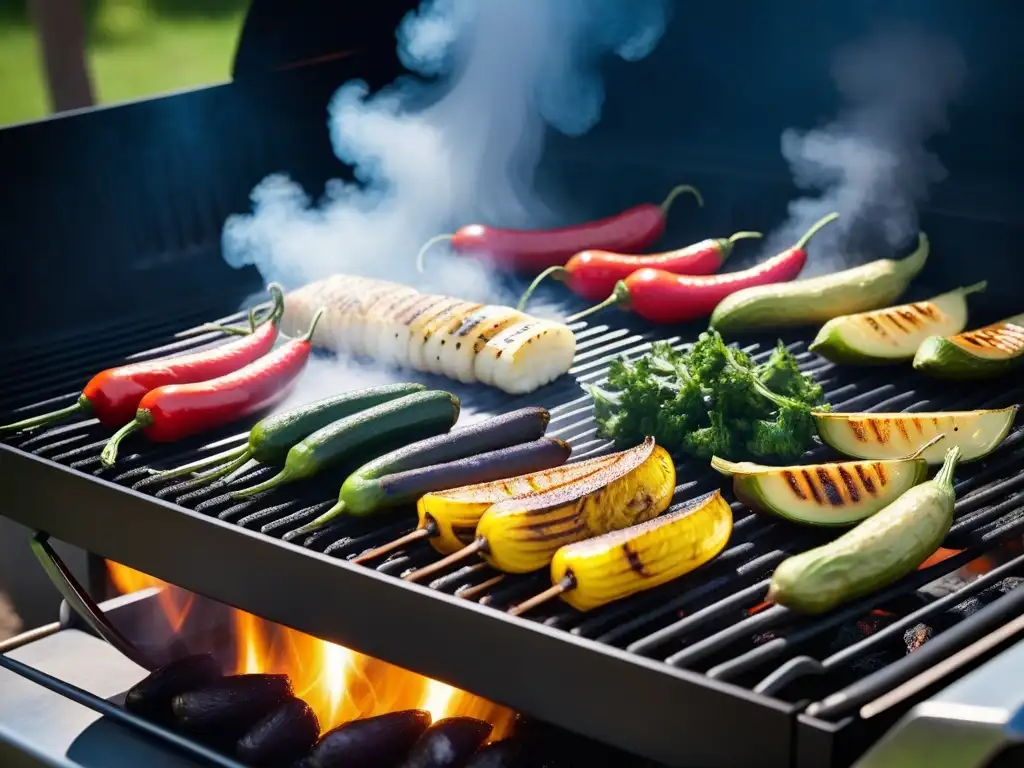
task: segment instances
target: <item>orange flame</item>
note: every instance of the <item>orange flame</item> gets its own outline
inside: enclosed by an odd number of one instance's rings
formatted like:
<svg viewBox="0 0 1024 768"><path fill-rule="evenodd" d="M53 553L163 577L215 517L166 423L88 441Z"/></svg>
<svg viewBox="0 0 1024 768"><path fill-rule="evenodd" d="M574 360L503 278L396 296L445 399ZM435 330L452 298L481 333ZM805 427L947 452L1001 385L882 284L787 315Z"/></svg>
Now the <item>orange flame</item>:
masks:
<svg viewBox="0 0 1024 768"><path fill-rule="evenodd" d="M307 702L318 716L323 731L354 719L415 707L430 712L434 720L457 715L479 718L492 724L491 741L509 735L515 715L511 710L448 685L340 646L265 620L243 611L233 610L237 655L232 673L286 673L291 679L297 696ZM180 631L195 597L155 578L112 561L107 561L110 578L116 589L123 593L154 587L160 588L160 604L173 631Z"/></svg>

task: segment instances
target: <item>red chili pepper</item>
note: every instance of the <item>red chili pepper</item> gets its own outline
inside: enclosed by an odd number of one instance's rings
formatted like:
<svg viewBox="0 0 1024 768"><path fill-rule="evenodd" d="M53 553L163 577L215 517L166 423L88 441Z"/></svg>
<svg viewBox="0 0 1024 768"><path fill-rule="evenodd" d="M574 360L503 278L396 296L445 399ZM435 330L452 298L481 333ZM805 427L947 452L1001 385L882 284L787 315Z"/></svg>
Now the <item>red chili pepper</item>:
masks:
<svg viewBox="0 0 1024 768"><path fill-rule="evenodd" d="M244 334L244 338L207 350L175 357L157 359L104 370L93 377L87 384L75 404L63 409L0 427L0 432L23 430L42 426L78 415L95 416L106 428L118 428L132 420L143 396L155 388L163 385L201 381L224 375L242 367L270 351L276 341L279 321L283 311L283 291L273 283L269 288L274 300L274 307L258 328L250 312L250 331L223 327L216 328L231 333Z"/></svg>
<svg viewBox="0 0 1024 768"><path fill-rule="evenodd" d="M616 253L600 250L588 250L576 254L563 266L552 266L540 274L524 293L517 307L522 312L527 301L541 282L548 276L564 282L571 291L582 298L592 301L597 301L607 296L614 290L616 283L641 268L655 268L676 274L703 275L714 273L731 253L735 242L744 239L762 238L762 234L758 232L738 232L727 238L708 239L677 250L651 255L633 255Z"/></svg>
<svg viewBox="0 0 1024 768"><path fill-rule="evenodd" d="M125 425L112 436L101 453L101 463L107 468L114 464L120 442L127 436L140 430L153 442L173 442L235 421L273 404L283 398L308 361L312 348L311 337L324 310L320 309L313 318L310 329L304 336L292 340L243 368L214 379L194 383L163 386L152 390L141 399L134 420Z"/></svg>
<svg viewBox="0 0 1024 768"><path fill-rule="evenodd" d="M617 283L612 294L604 301L570 318L570 323L611 306L619 305L629 309L650 322L659 323L680 323L710 315L717 304L727 296L743 288L793 280L805 266L807 257L806 246L811 237L827 224L837 218L838 214L832 213L816 223L794 246L747 270L710 276L677 275L663 270L647 268L635 272Z"/></svg>
<svg viewBox="0 0 1024 768"><path fill-rule="evenodd" d="M647 203L636 206L616 215L584 224L549 230L523 230L496 228L478 224L464 226L454 233L434 237L423 246L416 258L418 272L424 272L424 256L427 250L439 242L450 241L452 249L461 254L478 255L500 269L534 274L551 266L562 265L572 256L584 250L598 248L625 253L640 253L664 233L666 216L674 200L682 193L692 193L703 207L703 198L697 188L683 184L674 188L660 205Z"/></svg>

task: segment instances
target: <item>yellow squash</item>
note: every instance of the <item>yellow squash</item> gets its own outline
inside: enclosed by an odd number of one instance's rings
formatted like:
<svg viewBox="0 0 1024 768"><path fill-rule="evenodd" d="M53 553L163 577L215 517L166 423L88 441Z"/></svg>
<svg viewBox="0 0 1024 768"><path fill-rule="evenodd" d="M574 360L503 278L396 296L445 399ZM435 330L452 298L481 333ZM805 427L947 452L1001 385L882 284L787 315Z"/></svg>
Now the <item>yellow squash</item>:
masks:
<svg viewBox="0 0 1024 768"><path fill-rule="evenodd" d="M484 513L477 527L476 536L481 555L490 565L505 572L522 573L533 571L548 565L557 550L563 545L624 528L656 517L669 507L675 486L675 467L670 455L649 436L643 444L617 454L609 465L577 482L561 486L550 491L496 504Z"/></svg>
<svg viewBox="0 0 1024 768"><path fill-rule="evenodd" d="M733 518L730 506L716 490L679 510L627 528L561 547L555 554L551 564L552 588L522 603L509 611L514 615L519 615L556 595L579 611L587 611L672 581L711 561L724 549L731 535Z"/></svg>
<svg viewBox="0 0 1024 768"><path fill-rule="evenodd" d="M481 516L493 505L513 499L540 493L578 481L603 469L615 461L614 454L564 465L548 470L498 481L476 484L443 491L428 493L420 498L417 504L420 529L437 529L430 539L433 548L444 554L450 554L473 542Z"/></svg>
<svg viewBox="0 0 1024 768"><path fill-rule="evenodd" d="M976 460L989 454L1003 441L1013 425L1018 405L1002 409L921 413L852 413L816 412L814 416L819 434L825 442L843 454L857 458L874 460L900 458L921 450L920 456L932 464L941 463L949 446L956 445L962 450L962 462ZM945 435L944 440L920 449L939 435Z"/></svg>

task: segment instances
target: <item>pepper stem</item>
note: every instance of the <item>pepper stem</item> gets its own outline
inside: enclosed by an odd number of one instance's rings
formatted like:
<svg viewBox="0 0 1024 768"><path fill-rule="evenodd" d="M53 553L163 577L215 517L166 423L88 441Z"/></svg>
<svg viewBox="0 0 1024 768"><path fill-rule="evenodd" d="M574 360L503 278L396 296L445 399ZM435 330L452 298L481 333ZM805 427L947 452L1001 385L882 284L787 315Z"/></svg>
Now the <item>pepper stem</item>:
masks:
<svg viewBox="0 0 1024 768"><path fill-rule="evenodd" d="M720 249L722 262L729 258L736 242L746 239L759 239L763 237L763 233L750 231L741 231L735 233L729 237L724 239L719 239L716 241Z"/></svg>
<svg viewBox="0 0 1024 768"><path fill-rule="evenodd" d="M296 530L296 534L311 533L340 515L344 514L345 506L343 501L339 499L336 504L312 521L302 526Z"/></svg>
<svg viewBox="0 0 1024 768"><path fill-rule="evenodd" d="M569 273L565 266L555 265L544 270L533 280L520 299L516 308L519 311L523 311L528 300L542 281L549 276L553 276L557 279L561 279L562 273Z"/></svg>
<svg viewBox="0 0 1024 768"><path fill-rule="evenodd" d="M964 296L985 291L987 288L987 281L984 280L977 283L959 289L959 292Z"/></svg>
<svg viewBox="0 0 1024 768"><path fill-rule="evenodd" d="M222 466L207 472L198 474L196 479L197 483L207 483L229 475L241 468L253 458L250 452L246 451L233 460Z"/></svg>
<svg viewBox="0 0 1024 768"><path fill-rule="evenodd" d="M441 242L450 241L454 238L454 234L442 234L434 237L428 240L422 247L416 256L415 262L418 273L424 273L424 258L427 251L435 245Z"/></svg>
<svg viewBox="0 0 1024 768"><path fill-rule="evenodd" d="M313 317L309 328L305 334L300 339L300 341L307 342L311 341L316 328L327 307L320 307Z"/></svg>
<svg viewBox="0 0 1024 768"><path fill-rule="evenodd" d="M160 470L148 469L147 471L152 475L168 479L186 475L208 467L219 466L226 462L229 462L241 455L248 453L248 445L244 443L232 449L167 470Z"/></svg>
<svg viewBox="0 0 1024 768"><path fill-rule="evenodd" d="M935 436L927 441L911 454L905 458L907 460L913 460L919 458L924 451L941 440L945 439L947 433L942 433Z"/></svg>
<svg viewBox="0 0 1024 768"><path fill-rule="evenodd" d="M567 318L566 323L573 323L607 308L618 305L628 306L630 298L629 288L624 281L618 281L616 284L612 294L605 300L581 312Z"/></svg>
<svg viewBox="0 0 1024 768"><path fill-rule="evenodd" d="M792 246L791 250L803 250L811 239L825 226L840 217L839 212L832 212L823 217L810 227L806 233Z"/></svg>
<svg viewBox="0 0 1024 768"><path fill-rule="evenodd" d="M508 609L507 613L512 616L518 616L576 587L576 580L570 570L560 581L549 588L526 600Z"/></svg>
<svg viewBox="0 0 1024 768"><path fill-rule="evenodd" d="M690 193L695 197L699 207L704 207L704 201L699 189L691 185L678 185L671 190L660 206L663 217L667 216L669 210L676 199L683 193Z"/></svg>
<svg viewBox="0 0 1024 768"><path fill-rule="evenodd" d="M90 415L92 411L92 405L83 394L74 405L68 407L6 425L0 425L0 434L16 432L47 425L79 415Z"/></svg>
<svg viewBox="0 0 1024 768"><path fill-rule="evenodd" d="M952 489L953 485L953 478L956 466L961 456L961 450L959 446L953 445L946 454L942 466L932 481L937 485Z"/></svg>
<svg viewBox="0 0 1024 768"><path fill-rule="evenodd" d="M430 538L439 534L439 528L433 517L428 514L426 518L426 524L422 527L416 529L411 532L378 547L366 551L348 561L354 564L361 564L397 549L407 544L426 538ZM315 525L315 521L306 528Z"/></svg>
<svg viewBox="0 0 1024 768"><path fill-rule="evenodd" d="M101 453L101 465L106 468L113 466L116 461L119 445L124 438L152 424L152 416L147 409L139 409L134 420L117 430L104 447Z"/></svg>
<svg viewBox="0 0 1024 768"><path fill-rule="evenodd" d="M267 480L256 485L237 491L232 492L230 496L235 499L247 498L258 494L289 482L296 473L285 465L280 472Z"/></svg>

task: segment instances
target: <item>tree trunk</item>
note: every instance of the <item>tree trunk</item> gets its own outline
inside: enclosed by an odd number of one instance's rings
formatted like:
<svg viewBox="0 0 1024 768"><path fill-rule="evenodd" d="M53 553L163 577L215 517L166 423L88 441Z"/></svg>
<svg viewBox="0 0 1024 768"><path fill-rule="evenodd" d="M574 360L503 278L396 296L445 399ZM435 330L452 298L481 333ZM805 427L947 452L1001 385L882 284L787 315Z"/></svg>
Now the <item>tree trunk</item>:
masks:
<svg viewBox="0 0 1024 768"><path fill-rule="evenodd" d="M94 102L93 91L85 55L85 22L80 0L29 0L29 6L39 42L49 93L52 111L58 112L91 106Z"/></svg>

